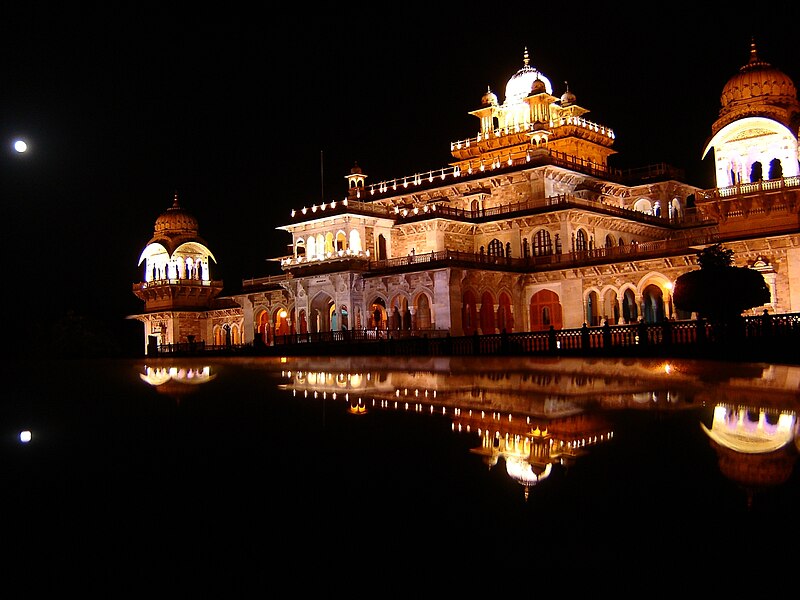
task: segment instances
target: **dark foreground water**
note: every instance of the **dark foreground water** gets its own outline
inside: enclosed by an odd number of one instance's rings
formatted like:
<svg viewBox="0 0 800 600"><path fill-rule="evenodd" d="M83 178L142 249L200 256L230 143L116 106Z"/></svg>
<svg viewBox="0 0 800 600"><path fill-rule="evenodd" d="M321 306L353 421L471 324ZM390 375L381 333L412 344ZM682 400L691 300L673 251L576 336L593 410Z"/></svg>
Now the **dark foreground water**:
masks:
<svg viewBox="0 0 800 600"><path fill-rule="evenodd" d="M799 447L800 366L679 361L329 357L321 358L22 362L4 366L6 389L0 410L2 433L3 538L8 551L2 574L32 590L103 589L104 597L137 596L132 590L207 592L201 597L235 597L287 582L306 593L379 586L381 598L407 586L543 577L562 586L589 569L601 569L606 584L620 585L635 575L679 568L682 577L721 568L734 573L742 566L777 569L783 560L797 560L800 507ZM30 443L19 440L22 431L30 431Z"/></svg>

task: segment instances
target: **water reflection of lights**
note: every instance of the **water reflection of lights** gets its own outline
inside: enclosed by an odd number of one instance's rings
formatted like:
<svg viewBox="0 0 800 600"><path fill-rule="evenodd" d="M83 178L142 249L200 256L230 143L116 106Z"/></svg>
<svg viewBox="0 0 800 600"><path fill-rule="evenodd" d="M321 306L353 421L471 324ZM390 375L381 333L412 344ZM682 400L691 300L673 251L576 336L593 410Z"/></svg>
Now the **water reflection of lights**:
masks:
<svg viewBox="0 0 800 600"><path fill-rule="evenodd" d="M280 386L296 395L336 399L341 391L351 414L366 414L369 409L405 411L442 416L450 420L452 432L478 435L479 445L470 451L481 456L490 469L503 460L507 474L525 488L525 495L558 468L567 468L593 447L616 438L612 415L618 410L690 411L697 414L699 426L722 396L727 406L714 409L714 424L705 430L720 458L720 469L725 476L744 485L753 485L755 469L759 485L773 485L790 472L800 449L800 434L794 410L798 402L799 368L780 365L705 365L698 361L618 360L557 360L551 365L536 361L518 361L511 370L507 361L482 360L478 369L474 362L462 364L455 358L425 359L417 368L396 369L391 359L361 359L356 364L333 358L317 362L313 359L291 361L300 368L281 372L286 382ZM763 397L766 409L752 404ZM341 369L318 369L341 364Z"/></svg>
<svg viewBox="0 0 800 600"><path fill-rule="evenodd" d="M289 383L280 386L296 397L336 400L342 397L350 414L365 415L370 409L389 410L441 416L450 419L452 432L477 435L480 444L470 451L483 457L484 462L491 468L503 458L508 476L523 486L526 499L534 485L548 477L555 466L566 468L591 446L607 442L615 435L602 412L585 413L594 400L576 401L558 394L541 393L543 380L534 379L532 384L523 387L519 382L491 376L477 388L470 374L465 377L451 374L413 373L399 371L374 373L307 370L283 370L280 375ZM577 387L585 385L586 378L578 378ZM577 424L569 419L579 416L581 421Z"/></svg>
<svg viewBox="0 0 800 600"><path fill-rule="evenodd" d="M217 376L211 373L210 365L197 368L191 367L174 366L164 367L154 367L145 365L143 371L139 375L142 380L151 385L158 386L162 385L171 381L188 384L201 384L213 379Z"/></svg>
<svg viewBox="0 0 800 600"><path fill-rule="evenodd" d="M714 407L711 427L701 424L717 455L720 471L729 479L740 485L747 493L748 502L752 504L753 492L785 483L791 477L800 448L800 428L795 411L746 405L719 404Z"/></svg>
<svg viewBox="0 0 800 600"><path fill-rule="evenodd" d="M772 411L758 407L734 406L719 404L714 409L711 429L702 424L704 430L711 439L722 446L744 453L762 453L773 452L793 443L797 435L797 418L794 411Z"/></svg>
<svg viewBox="0 0 800 600"><path fill-rule="evenodd" d="M169 396L180 402L181 398L198 390L200 385L208 382L216 378L216 373L213 373L210 366L200 366L196 367L187 365L155 366L145 365L143 371L139 373L140 379L153 387L160 394Z"/></svg>

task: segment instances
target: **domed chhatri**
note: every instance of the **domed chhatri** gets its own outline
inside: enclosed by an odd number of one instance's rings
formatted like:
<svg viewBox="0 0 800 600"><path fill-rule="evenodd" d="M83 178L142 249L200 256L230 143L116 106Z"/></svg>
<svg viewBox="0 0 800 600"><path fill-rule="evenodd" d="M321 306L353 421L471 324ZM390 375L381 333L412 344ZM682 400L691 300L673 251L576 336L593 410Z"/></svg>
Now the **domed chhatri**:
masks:
<svg viewBox="0 0 800 600"><path fill-rule="evenodd" d="M142 282L133 285L133 293L144 302L147 314L134 316L145 324L146 341L153 336L161 345L171 339L208 340L198 313L192 311L209 308L223 288L223 282L211 280L210 261L217 262L205 241L198 234L198 223L195 217L181 207L176 193L172 205L156 219L153 236L140 255L138 263L140 267L144 264L144 277Z"/></svg>
<svg viewBox="0 0 800 600"><path fill-rule="evenodd" d="M721 93L719 117L711 127L712 136L705 146L703 157L714 147L717 187L724 187L757 181L761 178L772 179L798 176L798 128L800 124L800 106L795 85L787 75L758 56L755 42L751 41L749 62L740 68L738 72L728 80Z"/></svg>

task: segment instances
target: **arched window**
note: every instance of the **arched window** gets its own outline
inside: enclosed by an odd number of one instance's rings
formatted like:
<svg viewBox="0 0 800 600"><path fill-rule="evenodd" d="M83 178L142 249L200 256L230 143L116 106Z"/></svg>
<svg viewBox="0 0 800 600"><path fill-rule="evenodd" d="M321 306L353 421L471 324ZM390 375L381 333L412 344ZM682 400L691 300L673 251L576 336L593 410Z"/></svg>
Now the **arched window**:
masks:
<svg viewBox="0 0 800 600"><path fill-rule="evenodd" d="M582 252L587 250L588 248L586 233L581 229L579 229L576 234L575 249L578 252Z"/></svg>
<svg viewBox="0 0 800 600"><path fill-rule="evenodd" d="M346 241L347 239L345 234L343 231L339 231L336 236L335 243L335 249L338 253L338 251L344 251L346 248Z"/></svg>
<svg viewBox="0 0 800 600"><path fill-rule="evenodd" d="M549 255L553 254L553 248L550 233L546 230L539 230L535 235L533 239L533 255L536 256Z"/></svg>
<svg viewBox="0 0 800 600"><path fill-rule="evenodd" d="M503 244L496 238L489 243L487 253L489 257L503 257L504 253Z"/></svg>

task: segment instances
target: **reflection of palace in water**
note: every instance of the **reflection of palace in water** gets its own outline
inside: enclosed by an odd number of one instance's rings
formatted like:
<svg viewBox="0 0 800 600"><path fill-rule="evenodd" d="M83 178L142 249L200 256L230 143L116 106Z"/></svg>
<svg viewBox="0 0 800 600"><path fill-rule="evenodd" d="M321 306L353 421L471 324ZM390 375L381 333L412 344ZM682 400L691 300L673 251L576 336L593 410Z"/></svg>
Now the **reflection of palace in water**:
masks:
<svg viewBox="0 0 800 600"><path fill-rule="evenodd" d="M511 364L501 359L461 360L452 357L416 358L400 361L388 357L284 358L281 387L300 395L347 402L349 412L360 416L371 410L398 410L443 415L451 420L453 431L477 433L481 444L473 449L492 468L503 460L508 475L524 487L526 498L531 488L549 476L554 467L566 467L597 445L607 443L615 437L614 416L618 410L693 411L718 456L721 473L750 492L786 481L791 474L800 446L796 411L800 400L800 367L780 365L705 365L693 361L633 360L563 360L517 359Z"/></svg>
<svg viewBox="0 0 800 600"><path fill-rule="evenodd" d="M160 393L172 397L178 402L183 397L196 391L199 386L216 378L216 374L208 364L176 364L172 362L168 364L145 364L138 375L142 381L152 386Z"/></svg>

